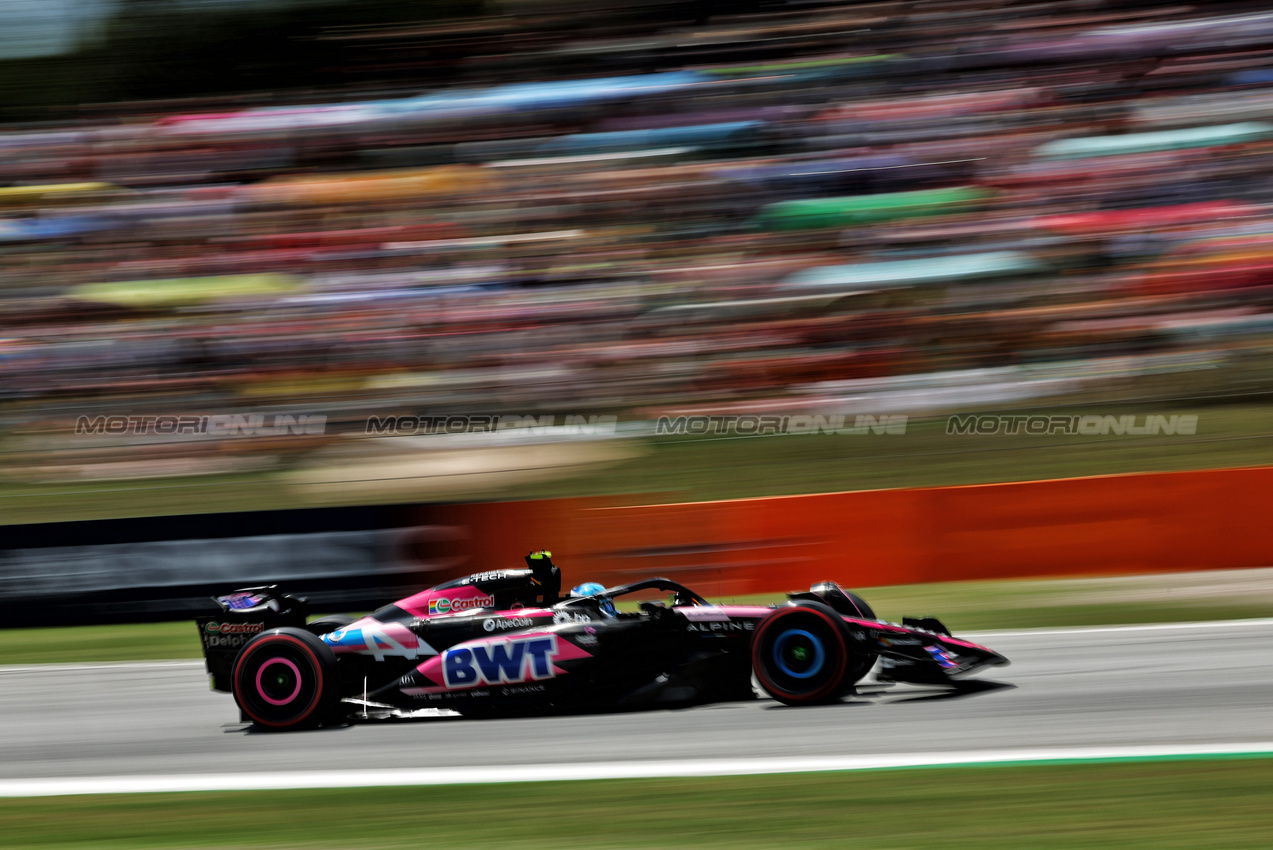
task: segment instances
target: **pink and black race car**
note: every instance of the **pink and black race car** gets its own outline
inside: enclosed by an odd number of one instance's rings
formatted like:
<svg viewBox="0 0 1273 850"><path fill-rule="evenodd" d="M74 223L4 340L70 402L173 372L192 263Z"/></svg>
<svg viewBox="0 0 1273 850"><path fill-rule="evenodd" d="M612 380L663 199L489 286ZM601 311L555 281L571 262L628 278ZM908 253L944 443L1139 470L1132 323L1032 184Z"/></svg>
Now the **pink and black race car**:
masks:
<svg viewBox="0 0 1273 850"><path fill-rule="evenodd" d="M585 594L560 597L560 572L546 551L528 554L525 568L479 573L423 591L359 619L330 617L306 623L304 601L268 587L244 589L215 599L222 613L197 619L213 688L233 694L244 718L266 729L292 729L362 717L398 717L432 713L421 709L448 709L467 716L549 711L589 711L668 707L757 698L755 684L772 698L793 706L840 700L874 667L880 680L955 686L972 672L1009 661L992 650L951 636L938 619L906 618L901 625L879 621L862 598L826 581L778 606L712 605L694 591L663 577L616 587L584 586ZM667 601L640 601L637 611L620 611L615 602L654 594Z"/></svg>

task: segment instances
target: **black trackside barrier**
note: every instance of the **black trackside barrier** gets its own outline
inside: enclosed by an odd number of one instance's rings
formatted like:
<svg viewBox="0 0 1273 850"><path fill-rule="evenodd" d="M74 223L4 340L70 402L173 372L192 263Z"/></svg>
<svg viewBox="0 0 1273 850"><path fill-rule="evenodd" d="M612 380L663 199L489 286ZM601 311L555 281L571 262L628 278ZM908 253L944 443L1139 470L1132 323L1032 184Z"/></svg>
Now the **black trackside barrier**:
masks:
<svg viewBox="0 0 1273 850"><path fill-rule="evenodd" d="M276 584L294 595L308 598L310 612L368 610L462 573L467 561L464 544L469 529L441 523L438 505L390 505L245 512L0 526L0 627L155 621L217 615L219 609L211 598L237 588Z"/></svg>

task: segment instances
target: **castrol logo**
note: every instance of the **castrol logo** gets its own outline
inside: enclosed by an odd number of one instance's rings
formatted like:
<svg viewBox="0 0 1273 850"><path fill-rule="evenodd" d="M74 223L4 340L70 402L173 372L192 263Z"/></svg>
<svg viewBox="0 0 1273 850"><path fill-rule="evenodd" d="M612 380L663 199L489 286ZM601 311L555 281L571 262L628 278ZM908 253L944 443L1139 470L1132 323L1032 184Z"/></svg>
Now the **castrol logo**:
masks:
<svg viewBox="0 0 1273 850"><path fill-rule="evenodd" d="M262 632L264 629L264 623L224 623L208 622L205 627L206 632L210 634L230 635L253 634Z"/></svg>
<svg viewBox="0 0 1273 850"><path fill-rule="evenodd" d="M494 607L494 598L490 596L479 596L471 598L454 599L444 598L430 600L428 610L430 615L453 613Z"/></svg>

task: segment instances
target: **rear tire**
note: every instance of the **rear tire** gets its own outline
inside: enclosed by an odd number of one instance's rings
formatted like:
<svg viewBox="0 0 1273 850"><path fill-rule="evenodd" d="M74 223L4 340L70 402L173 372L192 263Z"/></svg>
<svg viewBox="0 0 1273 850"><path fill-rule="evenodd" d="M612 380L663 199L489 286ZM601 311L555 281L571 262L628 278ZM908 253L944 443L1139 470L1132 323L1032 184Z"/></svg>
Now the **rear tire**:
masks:
<svg viewBox="0 0 1273 850"><path fill-rule="evenodd" d="M315 620L306 624L305 629L316 636L320 636L346 627L355 622L355 618L345 615L330 615Z"/></svg>
<svg viewBox="0 0 1273 850"><path fill-rule="evenodd" d="M281 730L314 727L333 717L340 700L338 663L334 652L316 636L305 630L296 628L279 628L262 633L245 645L236 658L233 669L233 694L243 714L262 729Z"/></svg>

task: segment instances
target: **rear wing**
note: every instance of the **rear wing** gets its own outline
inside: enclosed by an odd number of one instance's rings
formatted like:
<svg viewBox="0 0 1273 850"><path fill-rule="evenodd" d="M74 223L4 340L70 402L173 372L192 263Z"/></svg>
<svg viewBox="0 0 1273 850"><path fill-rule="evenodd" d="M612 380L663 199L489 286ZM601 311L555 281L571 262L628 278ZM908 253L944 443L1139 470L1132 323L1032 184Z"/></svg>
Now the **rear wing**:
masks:
<svg viewBox="0 0 1273 850"><path fill-rule="evenodd" d="M280 592L275 585L235 590L228 595L212 597L220 609L220 614L196 617L205 663L214 690L230 692L233 663L240 649L255 636L265 631L281 627L305 627L307 605L305 599Z"/></svg>

